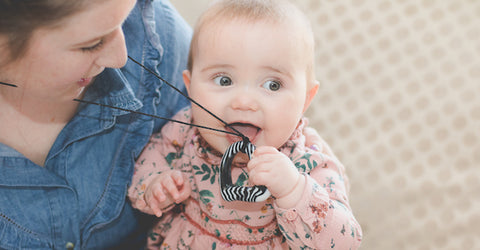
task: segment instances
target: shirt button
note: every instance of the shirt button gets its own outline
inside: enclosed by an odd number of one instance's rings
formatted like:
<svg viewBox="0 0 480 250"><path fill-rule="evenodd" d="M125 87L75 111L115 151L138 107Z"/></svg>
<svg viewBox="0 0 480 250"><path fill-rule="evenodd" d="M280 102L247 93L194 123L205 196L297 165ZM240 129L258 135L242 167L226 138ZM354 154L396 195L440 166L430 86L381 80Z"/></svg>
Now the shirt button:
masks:
<svg viewBox="0 0 480 250"><path fill-rule="evenodd" d="M290 221L294 221L296 219L297 215L296 211L294 210L290 210L285 213L285 218Z"/></svg>
<svg viewBox="0 0 480 250"><path fill-rule="evenodd" d="M66 249L70 250L74 249L74 244L71 242L67 242L65 246L66 248Z"/></svg>

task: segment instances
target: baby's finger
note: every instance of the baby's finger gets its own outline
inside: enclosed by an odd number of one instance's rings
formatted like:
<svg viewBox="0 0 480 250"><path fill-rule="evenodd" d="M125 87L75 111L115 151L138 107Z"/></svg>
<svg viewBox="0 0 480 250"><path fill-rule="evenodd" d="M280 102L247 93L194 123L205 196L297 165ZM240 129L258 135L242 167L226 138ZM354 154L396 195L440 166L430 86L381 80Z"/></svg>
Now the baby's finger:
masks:
<svg viewBox="0 0 480 250"><path fill-rule="evenodd" d="M261 169L268 168L269 164L275 161L276 159L275 155L271 154L264 154L253 158L248 162L247 167L248 171L250 171L254 169L257 169L257 171L264 171Z"/></svg>
<svg viewBox="0 0 480 250"><path fill-rule="evenodd" d="M269 173L270 172L253 170L254 171L249 172L249 181L254 185L263 185L268 186L269 180L271 178Z"/></svg>
<svg viewBox="0 0 480 250"><path fill-rule="evenodd" d="M161 185L155 185L152 192L153 196L158 203L165 201L167 198L166 194L165 194Z"/></svg>
<svg viewBox="0 0 480 250"><path fill-rule="evenodd" d="M159 202L155 199L153 199L149 201L148 204L151 210L155 216L160 217L162 214L161 210L159 206Z"/></svg>
<svg viewBox="0 0 480 250"><path fill-rule="evenodd" d="M173 180L174 180L176 185L180 187L181 186L184 184L184 179L182 173L178 171L174 171L176 172L173 172L171 176Z"/></svg>
<svg viewBox="0 0 480 250"><path fill-rule="evenodd" d="M260 146L256 148L253 154L254 157L256 157L267 154L274 154L279 152L276 148L269 146Z"/></svg>
<svg viewBox="0 0 480 250"><path fill-rule="evenodd" d="M179 191L179 198L174 202L178 203L182 202L190 196L191 192L191 187L188 181L183 184L185 185L182 185Z"/></svg>
<svg viewBox="0 0 480 250"><path fill-rule="evenodd" d="M164 180L163 185L164 190L169 193L171 197L175 200L177 200L179 196L179 193L177 185L175 184L173 179L172 178L168 178Z"/></svg>

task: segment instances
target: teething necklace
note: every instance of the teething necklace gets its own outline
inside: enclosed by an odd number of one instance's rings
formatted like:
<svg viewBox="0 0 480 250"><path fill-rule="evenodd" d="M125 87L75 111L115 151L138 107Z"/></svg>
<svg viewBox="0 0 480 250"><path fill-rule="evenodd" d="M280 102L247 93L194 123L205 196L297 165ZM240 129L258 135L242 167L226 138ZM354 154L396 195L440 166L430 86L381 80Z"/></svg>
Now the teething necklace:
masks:
<svg viewBox="0 0 480 250"><path fill-rule="evenodd" d="M255 149L255 147L246 136L207 109L160 76L156 73L134 59L128 55L129 59L136 64L159 79L199 107L231 129L233 132L212 128L180 121L155 115L108 105L79 99L75 99L73 100L82 103L110 108L142 115L174 122L192 126L235 135L240 137L243 139L234 143L227 148L221 160L219 180L221 188L221 195L224 200L229 201L261 202L267 199L271 194L265 186L254 186L250 187L246 186L236 186L232 184L231 169L231 165L236 154L240 152L247 154L250 159ZM3 85L11 87L17 87L16 85L8 83L0 82L0 85Z"/></svg>

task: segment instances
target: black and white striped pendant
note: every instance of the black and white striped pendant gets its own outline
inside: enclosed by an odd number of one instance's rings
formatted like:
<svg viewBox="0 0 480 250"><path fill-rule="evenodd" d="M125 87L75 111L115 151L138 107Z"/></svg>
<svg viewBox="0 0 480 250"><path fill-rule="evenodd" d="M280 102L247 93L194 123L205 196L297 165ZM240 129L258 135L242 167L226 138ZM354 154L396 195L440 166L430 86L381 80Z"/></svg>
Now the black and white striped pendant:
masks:
<svg viewBox="0 0 480 250"><path fill-rule="evenodd" d="M250 159L256 147L252 143L247 140L236 142L229 146L229 147L223 155L220 167L220 176L221 194L223 199L227 201L233 201L235 200L249 202L258 202L265 201L271 194L265 186L255 186L251 187L243 186L234 186L232 182L231 171L231 167L233 160L235 156L238 152L242 152L246 154Z"/></svg>

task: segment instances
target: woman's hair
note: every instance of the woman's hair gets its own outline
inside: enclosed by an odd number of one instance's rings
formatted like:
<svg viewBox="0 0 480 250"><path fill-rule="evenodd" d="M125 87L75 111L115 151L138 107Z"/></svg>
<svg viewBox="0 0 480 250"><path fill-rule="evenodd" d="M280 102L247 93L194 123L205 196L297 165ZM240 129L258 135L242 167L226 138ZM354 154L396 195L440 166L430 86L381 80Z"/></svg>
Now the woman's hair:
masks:
<svg viewBox="0 0 480 250"><path fill-rule="evenodd" d="M260 21L294 23L305 30L305 36L306 48L310 47L313 53L314 42L313 33L309 20L297 6L287 0L215 0L209 7L200 17L195 26L190 49L188 61L188 69L192 71L194 57L199 35L204 27L210 25L222 25L225 21L232 20L240 20L250 22L255 22Z"/></svg>
<svg viewBox="0 0 480 250"><path fill-rule="evenodd" d="M21 57L26 51L28 47L30 39L34 31L39 28L53 28L60 24L65 18L84 9L87 0L0 0L0 38L4 38L4 43L0 45L0 50L6 53L1 56L2 63L13 61Z"/></svg>

